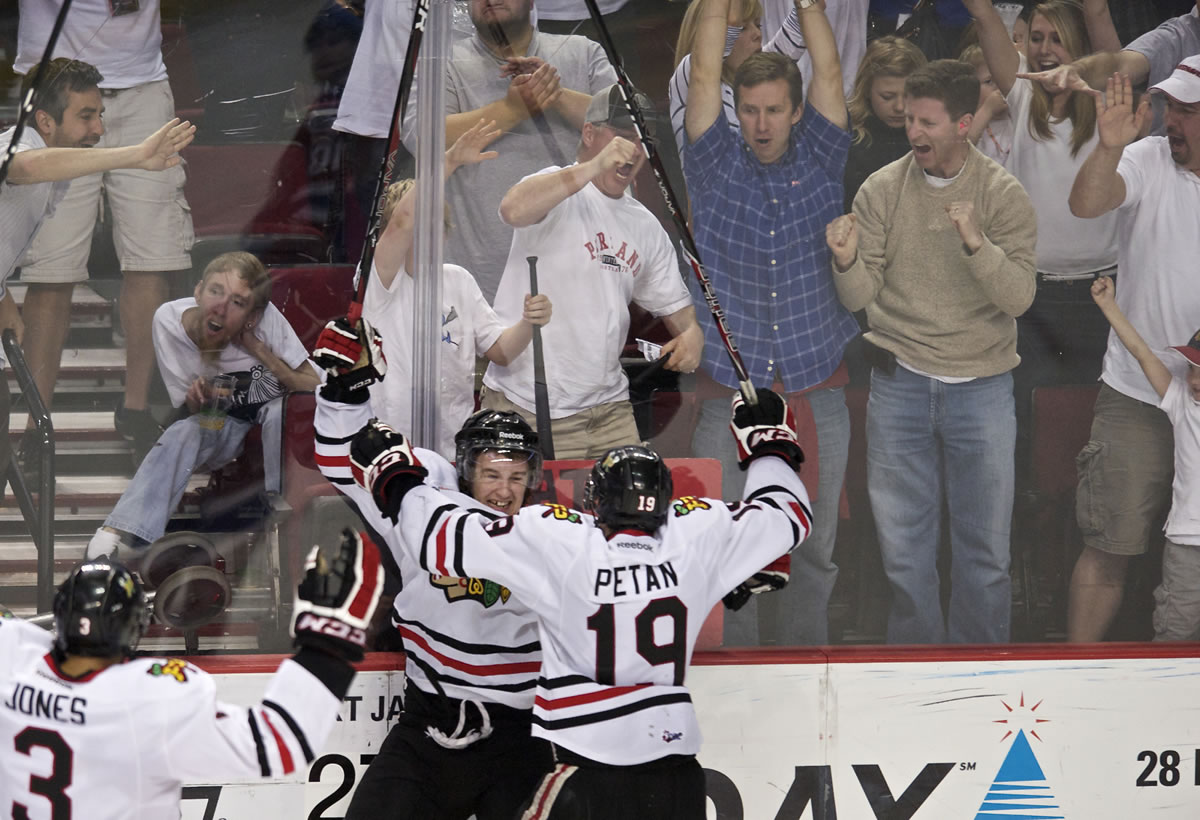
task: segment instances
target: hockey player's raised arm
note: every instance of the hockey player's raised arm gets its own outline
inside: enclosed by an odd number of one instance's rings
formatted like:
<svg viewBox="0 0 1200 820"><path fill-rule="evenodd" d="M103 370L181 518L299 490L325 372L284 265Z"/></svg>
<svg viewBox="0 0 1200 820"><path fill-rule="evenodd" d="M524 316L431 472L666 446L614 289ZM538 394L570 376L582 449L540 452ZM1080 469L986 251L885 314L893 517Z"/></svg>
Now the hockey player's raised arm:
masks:
<svg viewBox="0 0 1200 820"><path fill-rule="evenodd" d="M737 443L740 468L748 472L743 501L731 507L733 532L726 542L731 553L729 560L718 565L727 589L733 590L724 598L727 608L736 610L746 603L750 595L781 589L787 584L790 574L790 551L810 535L812 528L811 506L805 488L797 474L805 457L797 441L794 416L785 401L772 391L760 388L756 405L746 404L740 393L733 397L730 429Z"/></svg>
<svg viewBox="0 0 1200 820"><path fill-rule="evenodd" d="M362 536L346 529L334 550L310 552L294 605L295 655L281 664L259 702L250 707L219 702L213 677L183 660L134 655L149 618L141 580L127 567L108 558L88 559L73 568L55 596L53 637L10 619L0 623L0 689L25 692L55 705L52 710L0 709L0 738L10 750L0 771L0 793L15 816L58 817L58 800L65 792L45 789L47 772L67 766L77 818L178 817L182 784L192 782L219 783L237 779L303 777L314 758L322 752L365 647L367 630L382 592L383 573L377 548ZM29 751L42 746L50 756Z"/></svg>
<svg viewBox="0 0 1200 820"><path fill-rule="evenodd" d="M190 669L183 661L168 661L161 673L175 679L163 682L163 686L193 687L199 691L182 693L159 702L159 719L151 724L164 732L163 742L171 774L182 781L211 780L229 776L284 777L304 773L327 740L355 672L351 662L363 660L367 631L383 589L383 572L377 548L365 535L344 529L337 549L324 553L315 545L306 560L304 578L299 587L292 630L298 652L282 663L268 685L262 701L251 707L238 707L216 701L213 679ZM184 699L192 703L186 711L178 708Z"/></svg>

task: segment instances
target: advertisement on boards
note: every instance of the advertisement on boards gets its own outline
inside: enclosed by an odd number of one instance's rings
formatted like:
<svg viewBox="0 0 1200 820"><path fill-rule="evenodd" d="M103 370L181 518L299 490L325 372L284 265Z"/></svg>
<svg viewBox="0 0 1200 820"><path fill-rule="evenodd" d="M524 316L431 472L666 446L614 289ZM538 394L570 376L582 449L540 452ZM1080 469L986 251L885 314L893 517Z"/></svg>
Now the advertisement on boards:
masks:
<svg viewBox="0 0 1200 820"><path fill-rule="evenodd" d="M687 676L705 738L700 759L707 773L709 818L716 820L987 820L1012 819L1195 818L1200 810L1200 708L1195 704L1200 658L1137 658L1108 660L930 661L895 663L786 663L695 666ZM188 786L181 815L188 820L299 818L332 820L344 817L350 794L401 708L402 672L371 671L358 674L330 740L300 781ZM268 674L217 674L220 697L234 703L253 703L262 695Z"/></svg>

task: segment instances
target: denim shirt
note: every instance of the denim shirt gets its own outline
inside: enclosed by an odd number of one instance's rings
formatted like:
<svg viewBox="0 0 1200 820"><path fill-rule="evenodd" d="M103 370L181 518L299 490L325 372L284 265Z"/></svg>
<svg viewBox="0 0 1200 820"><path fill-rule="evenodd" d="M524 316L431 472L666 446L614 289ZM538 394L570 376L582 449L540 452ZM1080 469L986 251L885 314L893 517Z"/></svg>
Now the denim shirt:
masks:
<svg viewBox="0 0 1200 820"><path fill-rule="evenodd" d="M693 225L701 262L709 277L754 386L770 387L779 375L787 392L798 392L825 381L839 365L846 345L858 332L858 324L838 300L833 283L830 252L825 241L826 225L842 213L844 172L851 136L807 104L800 121L793 127L789 147L779 161L764 166L741 135L733 132L721 116L702 136L684 148L684 167L692 205ZM732 388L738 383L717 329L700 296L696 297L697 313L705 335L704 365L718 383Z"/></svg>

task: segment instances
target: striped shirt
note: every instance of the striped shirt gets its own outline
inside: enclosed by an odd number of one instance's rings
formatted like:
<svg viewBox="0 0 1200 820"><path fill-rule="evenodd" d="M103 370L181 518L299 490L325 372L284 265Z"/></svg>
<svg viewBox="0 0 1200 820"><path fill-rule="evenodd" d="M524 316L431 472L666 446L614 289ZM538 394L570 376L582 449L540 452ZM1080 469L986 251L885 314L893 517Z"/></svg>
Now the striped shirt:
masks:
<svg viewBox="0 0 1200 820"><path fill-rule="evenodd" d="M399 523L406 531L425 533L419 541L404 541L419 564L430 572L482 575L511 586L537 616L544 661L533 707L533 733L585 758L607 764L631 766L673 755L695 755L702 739L684 676L703 622L723 596L753 574L803 541L812 530L808 496L798 477L781 459L764 458L754 461L747 472L745 501L730 506L718 500L688 497L672 501L666 523L653 535L621 530L608 539L591 516L556 504L525 507L516 516L489 520L425 483L405 494Z"/></svg>
<svg viewBox="0 0 1200 820"><path fill-rule="evenodd" d="M769 388L779 375L787 392L797 392L823 382L834 372L849 341L858 333L858 324L838 300L832 280L830 252L825 242L825 226L842 213L844 169L851 135L825 118L808 104L799 123L793 127L790 146L779 160L769 165L760 163L742 137L730 130L722 117L684 151L684 167L691 201L695 236L701 259L754 385ZM738 384L718 331L701 299L697 296L697 314L705 333L704 365L716 381L730 388Z"/></svg>
<svg viewBox="0 0 1200 820"><path fill-rule="evenodd" d="M349 450L351 439L371 418L369 406L328 402L318 394L315 421L317 463L322 473L355 505L367 526L384 540L399 567L404 586L395 598L392 622L401 635L407 661L405 675L415 685L430 695L500 704L517 709L531 709L542 658L533 614L504 586L480 576L470 577L458 568L443 568L431 573L422 569L403 545L406 538L419 538L422 531L397 527L381 515L370 494L357 485L350 475ZM427 482L445 488L457 486L454 469L445 459L432 451L417 449L417 457L431 471ZM455 490L446 490L458 505L475 511L486 521L498 518L498 514Z"/></svg>

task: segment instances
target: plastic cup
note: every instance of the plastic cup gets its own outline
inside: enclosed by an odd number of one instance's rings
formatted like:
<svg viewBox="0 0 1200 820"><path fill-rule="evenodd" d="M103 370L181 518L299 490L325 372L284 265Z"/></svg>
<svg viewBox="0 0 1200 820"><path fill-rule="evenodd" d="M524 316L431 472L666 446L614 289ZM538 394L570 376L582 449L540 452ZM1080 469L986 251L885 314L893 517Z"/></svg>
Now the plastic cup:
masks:
<svg viewBox="0 0 1200 820"><path fill-rule="evenodd" d="M234 377L229 375L219 375L206 379L206 401L199 414L199 424L206 429L216 431L223 429L228 412L232 404L233 394L236 381Z"/></svg>

